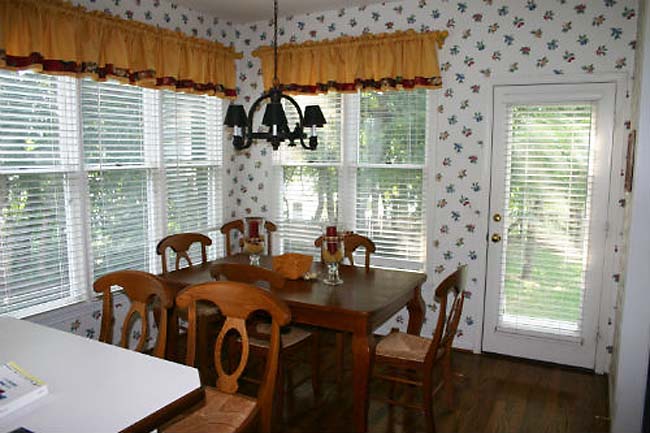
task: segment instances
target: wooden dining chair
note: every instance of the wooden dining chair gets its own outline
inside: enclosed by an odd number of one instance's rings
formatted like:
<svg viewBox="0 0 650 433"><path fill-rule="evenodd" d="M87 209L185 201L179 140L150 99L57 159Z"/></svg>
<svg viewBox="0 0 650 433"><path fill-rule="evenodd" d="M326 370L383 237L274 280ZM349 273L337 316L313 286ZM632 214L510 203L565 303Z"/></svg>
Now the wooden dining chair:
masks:
<svg viewBox="0 0 650 433"><path fill-rule="evenodd" d="M212 245L212 240L208 237L200 233L180 233L167 236L160 241L156 248L157 255L161 256L163 274L168 272L167 248L170 248L175 254L175 270L180 269L181 259L185 259L188 266L192 266L192 261L189 255L189 251L192 245L196 243L200 243L202 264L208 262L207 253L207 247Z"/></svg>
<svg viewBox="0 0 650 433"><path fill-rule="evenodd" d="M303 352L309 347L311 362L311 373L312 387L315 398L318 399L320 394L320 382L319 373L320 363L318 334L305 329L299 326L288 326L283 328L281 337L280 364L278 375L278 393L277 410L281 417L284 412L285 388L285 376L286 380L286 387L290 390L301 383L293 383L292 368L295 364L296 354ZM211 269L211 274L216 281L223 277L227 280L253 284L263 283L270 289L278 289L284 287L287 279L280 274L265 268L243 264L225 263L215 264ZM263 358L268 350L269 324L263 320L252 320L249 329L249 334L253 336L250 340L251 351Z"/></svg>
<svg viewBox="0 0 650 433"><path fill-rule="evenodd" d="M230 256L241 252L243 244L244 224L244 220L238 219L239 220L234 220L224 224L220 229L221 233L225 235L226 256ZM272 237L277 230L277 225L270 221L266 220L264 226L266 233L266 239L268 255L272 255L273 248ZM237 249L233 248L232 242L234 233L239 233L239 248Z"/></svg>
<svg viewBox="0 0 650 433"><path fill-rule="evenodd" d="M96 293L102 294L102 307L101 326L99 340L106 343L113 344L113 330L115 319L113 312L113 299L112 288L119 287L123 289L130 302L130 307L123 321L119 346L129 348L132 320L139 316L141 324L139 336L135 350L142 353L147 350L146 345L149 335L149 308L160 308L159 315L160 319L156 341L152 354L157 357L164 358L166 349L168 317L174 304L174 292L154 275L145 272L133 270L125 270L106 274L94 282L93 288Z"/></svg>
<svg viewBox="0 0 650 433"><path fill-rule="evenodd" d="M363 247L365 251L365 269L369 271L370 265L370 258L372 253L376 252L376 245L370 238L354 233L349 233L344 235L344 255L348 260L351 265L355 265L354 260L354 253L358 248ZM323 236L319 236L314 242L314 245L319 248L322 246Z"/></svg>
<svg viewBox="0 0 650 433"><path fill-rule="evenodd" d="M369 238L355 233L348 233L344 235L344 255L352 266L354 263L354 252L361 247L365 249L365 267L366 271L370 271L370 255L376 251L375 243ZM345 332L336 332L336 344L335 351L337 382L341 385L343 378L345 347ZM314 245L320 249L322 247L323 235L315 240Z"/></svg>
<svg viewBox="0 0 650 433"><path fill-rule="evenodd" d="M199 233L183 233L173 234L165 237L157 244L156 251L161 258L161 262L163 273L169 272L168 263L167 250L170 249L175 253L174 270L181 270L181 259L185 260L187 266L192 266L193 264L189 254L190 248L195 244L199 243L201 254L201 263L204 264L208 262L207 251L207 247L212 245L212 241L209 237ZM218 328L222 319L217 308L210 304L200 303L197 310L198 318L198 337L200 341L208 341L210 335L215 335L215 332L210 333L210 329ZM208 352L201 347L199 358L199 364L201 375L204 380L208 380L210 373L209 365L210 363ZM181 309L174 309L175 314L172 318L173 323L172 330L178 329L177 323L179 317L187 322L187 312ZM176 354L170 354L172 357Z"/></svg>
<svg viewBox="0 0 650 433"><path fill-rule="evenodd" d="M435 290L435 299L439 304L439 313L432 339L394 330L378 342L375 349L374 364L375 368L384 368L385 371L373 373L373 376L391 382L388 399L379 399L391 405L398 405L424 412L428 432L435 432L435 424L433 410L433 396L443 387L449 406L453 404L453 375L451 367L452 344L456 334L462 313L466 283L467 266L465 264L444 280ZM419 405L395 400L394 395L396 383L419 386L423 389L423 404ZM441 366L442 380L434 387L433 378L434 370L437 366ZM450 293L453 297L449 314L446 313Z"/></svg>
<svg viewBox="0 0 650 433"><path fill-rule="evenodd" d="M194 366L196 358L197 306L199 302L210 302L218 307L226 319L218 335L214 349L214 361L218 376L215 387L205 387L205 400L197 407L175 419L159 430L166 433L184 433L193 432L212 433L251 431L260 431L266 433L271 432L272 404L277 373L280 348L280 327L290 323L291 313L287 306L270 292L252 285L235 282L221 281L194 285L185 289L177 296L176 301L179 306L188 309L189 323L186 365ZM255 399L238 393L239 386L238 382L248 362L250 340L245 321L252 313L261 310L270 315L269 340L263 377ZM227 340L226 335L234 330L239 335L242 347L241 357L236 368L228 373L224 367L222 352ZM255 429L255 419L259 423Z"/></svg>

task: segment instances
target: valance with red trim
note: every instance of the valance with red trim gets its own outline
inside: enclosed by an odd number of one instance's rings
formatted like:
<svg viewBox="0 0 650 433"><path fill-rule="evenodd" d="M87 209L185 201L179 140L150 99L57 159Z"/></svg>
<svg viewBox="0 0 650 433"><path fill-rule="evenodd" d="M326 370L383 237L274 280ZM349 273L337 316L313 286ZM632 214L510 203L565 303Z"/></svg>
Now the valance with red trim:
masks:
<svg viewBox="0 0 650 433"><path fill-rule="evenodd" d="M98 80L109 78L142 86L235 98L236 94L236 71L235 60L242 57L231 48L218 43L187 36L180 33L118 18L102 12L90 12L82 7L76 7L62 0L0 0L0 69L31 69L50 74L60 74L91 77Z"/></svg>
<svg viewBox="0 0 650 433"><path fill-rule="evenodd" d="M380 90L395 89L408 89L420 87L431 88L440 88L442 84L437 52L448 35L447 31L435 31L420 33L410 30L403 32L364 35L357 37L342 37L335 39L315 42L311 41L300 44L286 44L278 47L278 78L284 89L292 93L312 94L332 90L343 92L354 91L359 88ZM253 55L261 59L265 90L273 86L274 71L273 47L263 47L254 51Z"/></svg>

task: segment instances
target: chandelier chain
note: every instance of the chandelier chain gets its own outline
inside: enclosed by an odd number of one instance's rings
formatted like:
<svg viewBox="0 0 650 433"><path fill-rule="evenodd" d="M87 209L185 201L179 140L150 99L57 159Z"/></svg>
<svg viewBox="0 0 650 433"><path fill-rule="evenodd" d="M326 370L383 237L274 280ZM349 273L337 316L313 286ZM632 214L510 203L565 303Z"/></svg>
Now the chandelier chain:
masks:
<svg viewBox="0 0 650 433"><path fill-rule="evenodd" d="M276 84L279 83L277 69L278 71L278 64L277 66L278 60L278 1L274 0L274 43L273 41L274 49L274 85L278 85Z"/></svg>

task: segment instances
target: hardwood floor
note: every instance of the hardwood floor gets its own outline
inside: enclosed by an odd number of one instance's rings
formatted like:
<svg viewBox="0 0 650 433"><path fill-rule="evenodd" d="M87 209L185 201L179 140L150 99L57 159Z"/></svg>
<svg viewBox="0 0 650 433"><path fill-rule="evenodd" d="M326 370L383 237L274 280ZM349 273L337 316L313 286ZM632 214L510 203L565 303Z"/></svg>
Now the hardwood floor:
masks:
<svg viewBox="0 0 650 433"><path fill-rule="evenodd" d="M436 399L435 415L438 432L605 432L609 430L608 411L607 378L579 370L492 355L477 355L455 351L453 360L456 372L463 374L456 386L456 407L452 410L447 408L441 398ZM276 419L274 430L287 432L348 432L353 430L352 418L351 379L349 371L340 389L335 382L335 372L329 354L334 352L330 347L323 347L324 362L321 402L315 403L308 381L295 389L286 405L286 412L283 420ZM398 408L389 409L387 404L377 401L371 401L369 415L369 431L374 432L420 432L425 430L423 414ZM374 378L371 387L371 396L387 397L387 385ZM396 396L409 399L410 391L398 388ZM296 377L310 374L308 370L295 372ZM411 397L420 399L420 394Z"/></svg>

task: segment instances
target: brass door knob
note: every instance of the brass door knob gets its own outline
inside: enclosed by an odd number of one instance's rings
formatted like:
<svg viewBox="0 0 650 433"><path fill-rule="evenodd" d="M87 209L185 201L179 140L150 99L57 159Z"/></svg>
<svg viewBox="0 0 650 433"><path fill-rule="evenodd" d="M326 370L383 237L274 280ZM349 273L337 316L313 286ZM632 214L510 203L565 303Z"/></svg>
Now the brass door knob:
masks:
<svg viewBox="0 0 650 433"><path fill-rule="evenodd" d="M501 241L501 235L500 235L496 233L494 234L493 234L491 238L492 242L497 243Z"/></svg>
<svg viewBox="0 0 650 433"><path fill-rule="evenodd" d="M497 213L493 215L493 220L496 222L500 222L502 218L503 217L499 214Z"/></svg>

